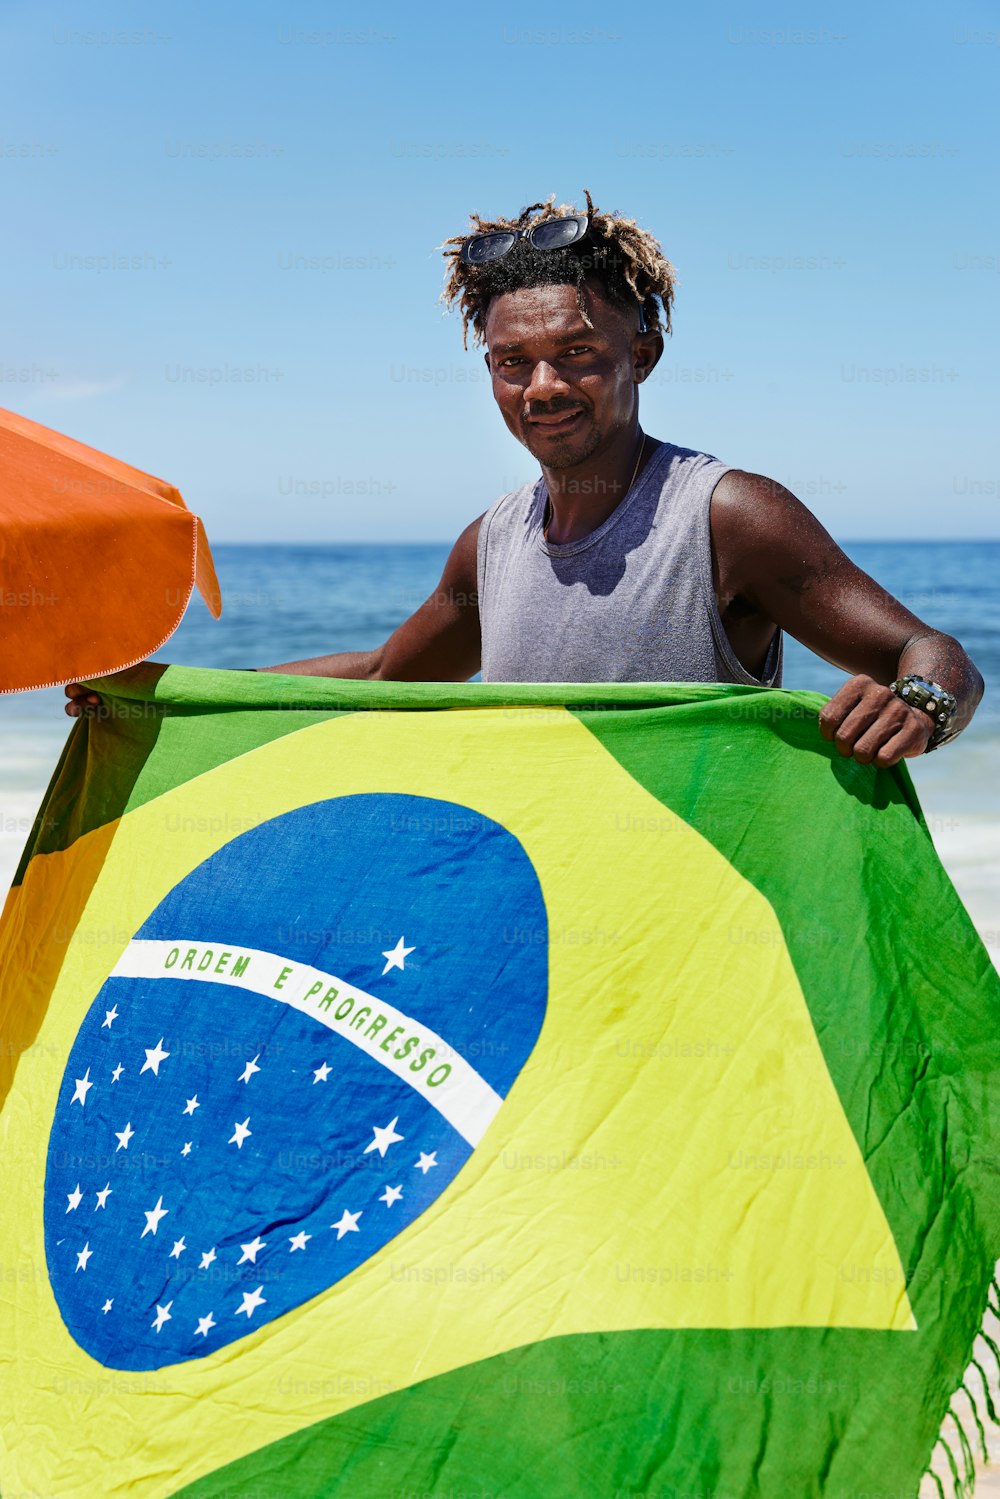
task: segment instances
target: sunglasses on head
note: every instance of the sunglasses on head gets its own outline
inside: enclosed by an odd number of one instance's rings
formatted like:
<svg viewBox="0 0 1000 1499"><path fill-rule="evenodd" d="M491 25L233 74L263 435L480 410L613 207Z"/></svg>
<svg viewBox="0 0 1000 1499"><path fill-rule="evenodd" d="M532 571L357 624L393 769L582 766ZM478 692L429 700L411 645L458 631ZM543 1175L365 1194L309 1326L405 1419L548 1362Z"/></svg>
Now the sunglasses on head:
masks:
<svg viewBox="0 0 1000 1499"><path fill-rule="evenodd" d="M469 237L462 245L459 257L464 264L480 265L501 259L513 248L518 239L526 239L533 248L540 251L563 249L581 241L589 231L589 216L585 213L546 220L527 229L494 231ZM639 307L639 332L648 331L643 309Z"/></svg>
<svg viewBox="0 0 1000 1499"><path fill-rule="evenodd" d="M518 239L523 238L536 250L543 251L566 248L582 240L589 230L589 217L586 213L547 220L528 229L496 231L469 237L461 246L460 258L464 263L476 265L500 259L512 249Z"/></svg>

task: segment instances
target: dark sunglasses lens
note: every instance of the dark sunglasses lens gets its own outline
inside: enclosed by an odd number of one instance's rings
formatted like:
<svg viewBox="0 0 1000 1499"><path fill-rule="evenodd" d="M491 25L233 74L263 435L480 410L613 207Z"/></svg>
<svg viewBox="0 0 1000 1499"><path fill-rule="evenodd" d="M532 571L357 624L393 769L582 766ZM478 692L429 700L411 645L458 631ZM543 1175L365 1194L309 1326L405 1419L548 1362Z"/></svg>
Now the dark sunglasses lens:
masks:
<svg viewBox="0 0 1000 1499"><path fill-rule="evenodd" d="M582 236L584 229L580 220L574 216L560 219L551 220L536 227L531 231L530 239L535 248L541 250L551 250L565 247L574 243Z"/></svg>
<svg viewBox="0 0 1000 1499"><path fill-rule="evenodd" d="M464 257L468 263L476 264L496 259L507 253L515 242L515 234L508 232L498 232L492 234L477 236L466 243Z"/></svg>

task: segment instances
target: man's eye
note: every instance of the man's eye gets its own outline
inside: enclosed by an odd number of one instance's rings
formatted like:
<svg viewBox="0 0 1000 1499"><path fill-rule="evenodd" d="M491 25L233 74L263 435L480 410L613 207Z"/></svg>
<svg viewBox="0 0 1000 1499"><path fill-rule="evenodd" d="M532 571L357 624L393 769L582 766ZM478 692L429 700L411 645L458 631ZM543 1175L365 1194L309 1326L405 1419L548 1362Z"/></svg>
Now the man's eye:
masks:
<svg viewBox="0 0 1000 1499"><path fill-rule="evenodd" d="M520 356L509 356L501 361L501 367L509 367L512 365L523 362Z"/></svg>
<svg viewBox="0 0 1000 1499"><path fill-rule="evenodd" d="M571 354L582 353L587 353L591 352L590 346L574 346L567 350L567 353Z"/></svg>

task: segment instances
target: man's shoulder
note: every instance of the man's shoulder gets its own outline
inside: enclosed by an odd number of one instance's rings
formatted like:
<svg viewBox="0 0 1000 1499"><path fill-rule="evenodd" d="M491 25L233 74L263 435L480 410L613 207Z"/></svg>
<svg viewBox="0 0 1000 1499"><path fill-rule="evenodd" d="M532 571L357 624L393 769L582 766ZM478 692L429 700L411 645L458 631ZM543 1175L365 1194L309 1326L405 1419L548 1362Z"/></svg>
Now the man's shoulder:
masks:
<svg viewBox="0 0 1000 1499"><path fill-rule="evenodd" d="M781 482L757 472L729 469L713 491L711 506L711 532L713 545L718 559L740 565L742 579L746 567L751 570L750 582L760 572L770 572L777 557L808 562L835 547L832 538L811 510Z"/></svg>
<svg viewBox="0 0 1000 1499"><path fill-rule="evenodd" d="M773 523L780 523L781 517L793 509L802 509L801 502L783 483L760 473L728 466L719 481L713 494L713 511L719 518L742 522L761 523L770 518Z"/></svg>

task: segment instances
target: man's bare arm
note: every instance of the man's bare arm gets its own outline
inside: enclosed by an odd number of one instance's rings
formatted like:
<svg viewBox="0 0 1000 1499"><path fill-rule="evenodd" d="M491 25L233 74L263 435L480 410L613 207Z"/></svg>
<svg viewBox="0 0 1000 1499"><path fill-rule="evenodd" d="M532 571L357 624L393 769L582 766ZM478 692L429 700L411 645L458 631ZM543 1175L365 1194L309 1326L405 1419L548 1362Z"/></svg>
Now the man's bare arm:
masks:
<svg viewBox="0 0 1000 1499"><path fill-rule="evenodd" d="M369 680L464 681L480 669L481 641L478 608L476 554L481 517L467 527L451 551L438 587L416 612L400 625L384 644L370 651L336 653L257 669L270 672ZM100 706L100 696L77 683L68 685L66 711L73 718Z"/></svg>
<svg viewBox="0 0 1000 1499"><path fill-rule="evenodd" d="M984 692L982 677L956 638L932 629L848 559L810 511L783 486L763 476L733 471L720 480L712 499L712 532L718 559L719 586L725 596L742 598L761 619L774 622L825 659L853 674L820 713L820 731L844 753L863 762L885 766L924 752L932 727L928 714L902 703L888 688L893 679L908 672L941 682L959 701L954 728L967 726Z"/></svg>
<svg viewBox="0 0 1000 1499"><path fill-rule="evenodd" d="M452 549L437 588L412 616L402 623L382 645L370 651L339 653L266 667L257 670L281 673L375 680L416 681L465 681L480 669L481 640L478 609L476 555L481 516L464 530Z"/></svg>

